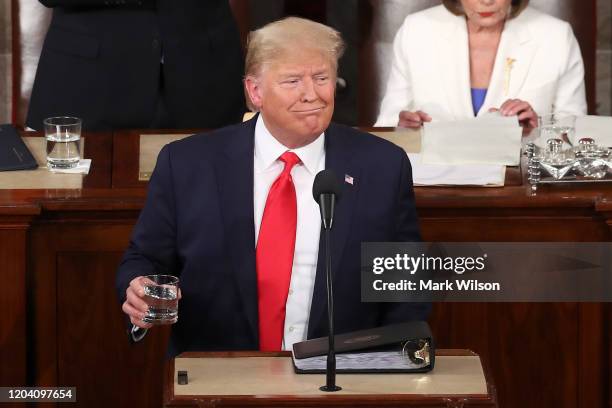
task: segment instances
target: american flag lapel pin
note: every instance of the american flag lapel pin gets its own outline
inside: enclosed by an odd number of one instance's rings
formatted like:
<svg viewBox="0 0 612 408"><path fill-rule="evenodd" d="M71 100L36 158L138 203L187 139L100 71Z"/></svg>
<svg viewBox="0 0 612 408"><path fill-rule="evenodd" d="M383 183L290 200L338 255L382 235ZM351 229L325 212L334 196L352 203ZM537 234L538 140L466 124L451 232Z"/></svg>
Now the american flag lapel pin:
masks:
<svg viewBox="0 0 612 408"><path fill-rule="evenodd" d="M347 183L351 185L354 185L354 178L351 176L347 174L345 174L345 183Z"/></svg>

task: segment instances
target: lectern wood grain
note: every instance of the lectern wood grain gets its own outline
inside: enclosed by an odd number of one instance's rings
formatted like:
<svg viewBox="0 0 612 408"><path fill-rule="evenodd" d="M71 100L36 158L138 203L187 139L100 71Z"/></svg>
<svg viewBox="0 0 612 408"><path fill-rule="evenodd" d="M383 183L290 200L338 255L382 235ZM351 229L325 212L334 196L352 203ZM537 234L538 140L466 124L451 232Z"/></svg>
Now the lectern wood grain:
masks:
<svg viewBox="0 0 612 408"><path fill-rule="evenodd" d="M197 407L220 406L318 406L360 406L364 407L395 406L454 406L459 403L464 407L485 406L496 407L494 389L487 382L478 356L466 350L441 350L436 360L436 368L431 372L423 374L342 374L336 379L342 390L336 393L326 393L319 390L319 386L325 382L325 375L294 374L290 353L186 353L169 362L166 374L165 407L182 406L187 403ZM178 385L176 378L178 370L189 371L189 385Z"/></svg>

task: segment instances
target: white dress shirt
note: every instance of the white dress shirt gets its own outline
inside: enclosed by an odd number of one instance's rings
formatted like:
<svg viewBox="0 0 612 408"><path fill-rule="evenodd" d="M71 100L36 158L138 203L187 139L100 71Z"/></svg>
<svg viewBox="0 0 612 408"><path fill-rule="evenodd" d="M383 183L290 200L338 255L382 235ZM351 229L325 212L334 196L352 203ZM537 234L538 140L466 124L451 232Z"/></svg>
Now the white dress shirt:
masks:
<svg viewBox="0 0 612 408"><path fill-rule="evenodd" d="M291 350L293 343L305 340L307 336L307 330L316 272L321 223L318 204L312 198L312 187L316 174L325 168L324 133L309 145L296 149L289 149L272 136L265 125L261 114L257 120L255 131L254 174L254 203L255 243L257 243L262 218L269 190L273 183L282 172L285 164L278 159L285 151L293 151L302 161L292 168L291 175L296 189L297 207L297 224L295 248L289 292L287 303L282 350Z"/></svg>

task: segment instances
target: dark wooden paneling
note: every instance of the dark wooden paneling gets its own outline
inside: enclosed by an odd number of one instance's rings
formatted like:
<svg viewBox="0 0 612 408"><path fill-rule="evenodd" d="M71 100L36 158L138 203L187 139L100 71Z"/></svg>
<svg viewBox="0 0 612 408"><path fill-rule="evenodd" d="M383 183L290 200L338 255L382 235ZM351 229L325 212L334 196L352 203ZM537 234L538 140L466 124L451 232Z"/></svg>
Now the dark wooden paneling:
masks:
<svg viewBox="0 0 612 408"><path fill-rule="evenodd" d="M85 139L85 145L83 157L92 160L90 172L84 179L84 188L111 188L112 162L112 133L102 132L87 132L82 135Z"/></svg>
<svg viewBox="0 0 612 408"><path fill-rule="evenodd" d="M0 274L3 284L0 301L0 386L26 386L26 380L26 249L26 237L27 223L23 220L15 219L12 225L0 225Z"/></svg>
<svg viewBox="0 0 612 408"><path fill-rule="evenodd" d="M610 348L610 304L580 304L578 312L578 321L579 335L576 354L580 357L578 379L578 400L581 407L605 407L608 403L610 395L610 374L609 370ZM601 334L595 337L596 332Z"/></svg>
<svg viewBox="0 0 612 408"><path fill-rule="evenodd" d="M130 220L94 219L85 220L81 212L81 219L68 215L55 222L46 222L34 225L32 235L32 252L37 254L32 263L33 328L36 334L32 347L32 383L41 386L77 386L77 407L159 407L161 399L161 377L169 328L152 331L143 342L130 346L126 332L126 327L114 287L115 273L129 238L135 217Z"/></svg>
<svg viewBox="0 0 612 408"><path fill-rule="evenodd" d="M454 219L441 217L432 217L420 217L421 228L424 240L430 242L452 242L473 241L508 242L512 241L519 242L554 241L581 242L606 241L609 236L609 230L601 223L596 223L590 218L583 218L567 219L552 217L548 219L541 217L508 217L504 218L492 217L458 217ZM562 222L565 228L558 228Z"/></svg>
<svg viewBox="0 0 612 408"><path fill-rule="evenodd" d="M491 374L497 387L497 395L502 407L575 407L578 400L578 375L580 364L578 353L578 316L579 306L575 304L531 304L509 303L501 304L487 303L435 304L432 322L434 334L440 348L459 348L468 346L482 357L483 363L491 369Z"/></svg>
<svg viewBox="0 0 612 408"><path fill-rule="evenodd" d="M141 343L130 345L125 334L126 324L115 294L114 276L123 252L61 252L57 254L57 307L58 385L76 386L78 391L78 407L144 407L157 408L162 397L162 376L168 327L152 330Z"/></svg>
<svg viewBox="0 0 612 408"><path fill-rule="evenodd" d="M602 407L607 399L606 382L607 369L601 358L609 353L607 318L605 312L606 305L596 304L557 303L553 304L490 303L458 304L436 304L431 322L439 347L468 347L482 356L484 364L489 366L498 388L498 396L501 406L540 407L544 406L567 407ZM593 205L584 203L576 208L545 208L532 210L505 208L500 211L489 207L479 210L454 208L449 214L447 209L427 208L421 217L422 233L425 241L545 241L588 242L609 240L610 232L605 223L588 211L581 213ZM497 217L488 214L498 212ZM479 217L476 212L485 213Z"/></svg>
<svg viewBox="0 0 612 408"><path fill-rule="evenodd" d="M602 382L604 386L600 389L593 390L589 390L598 394L602 393L607 394L608 407L612 408L612 336L612 326L611 322L612 316L612 305L608 304L606 308L604 329L605 331L605 335L603 339L604 344L608 353L608 358L601 362L603 366L602 368L604 372L602 376Z"/></svg>
<svg viewBox="0 0 612 408"><path fill-rule="evenodd" d="M138 187L142 188L146 187L146 182L139 181L140 133L140 131L125 131L120 134L113 135L116 141L113 145L113 164L112 187ZM121 138L121 141L116 139Z"/></svg>

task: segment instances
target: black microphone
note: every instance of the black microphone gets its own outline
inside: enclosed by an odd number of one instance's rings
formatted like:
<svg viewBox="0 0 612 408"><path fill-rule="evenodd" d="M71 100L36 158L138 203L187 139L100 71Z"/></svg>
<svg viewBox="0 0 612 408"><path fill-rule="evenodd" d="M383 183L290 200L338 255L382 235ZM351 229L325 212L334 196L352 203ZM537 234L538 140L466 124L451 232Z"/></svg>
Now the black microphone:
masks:
<svg viewBox="0 0 612 408"><path fill-rule="evenodd" d="M327 298L329 331L328 329L328 348L326 378L326 385L320 387L320 390L330 392L338 391L342 389L335 384L336 374L336 364L334 338L334 326L333 295L331 265L330 234L333 222L336 201L341 197L341 188L337 178L334 172L330 170L323 170L316 175L313 185L313 197L320 207L321 218L325 234Z"/></svg>
<svg viewBox="0 0 612 408"><path fill-rule="evenodd" d="M332 228L335 204L341 197L341 188L335 173L331 170L323 170L316 175L313 185L313 197L320 207L320 211L324 229L328 230Z"/></svg>

